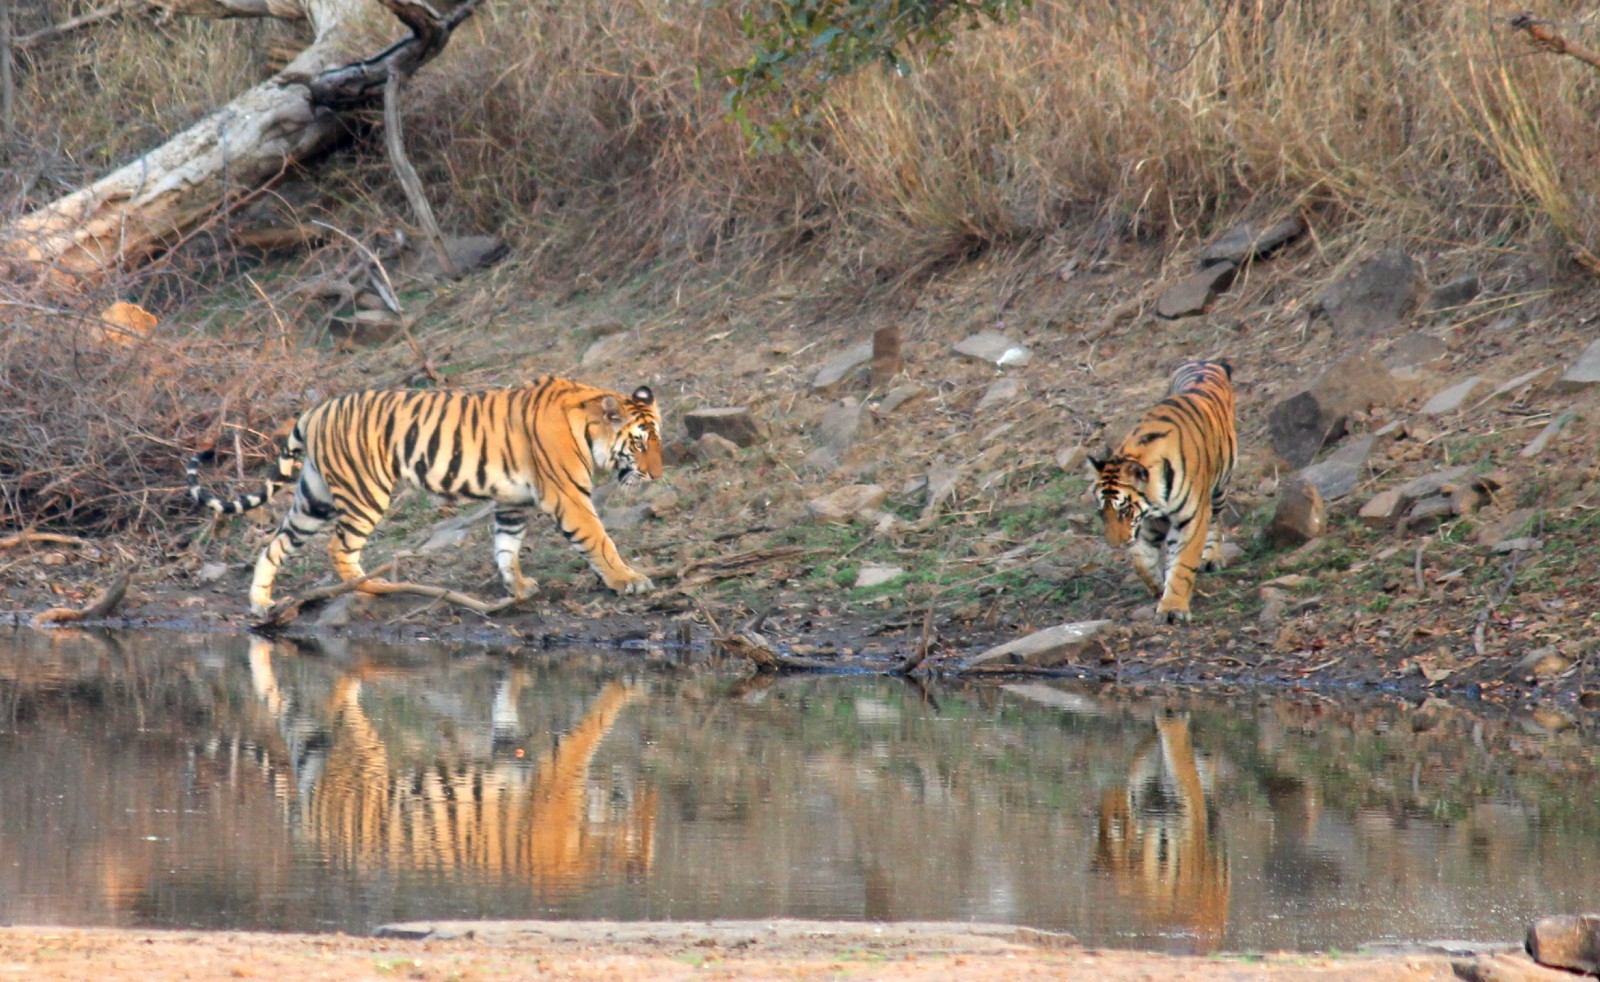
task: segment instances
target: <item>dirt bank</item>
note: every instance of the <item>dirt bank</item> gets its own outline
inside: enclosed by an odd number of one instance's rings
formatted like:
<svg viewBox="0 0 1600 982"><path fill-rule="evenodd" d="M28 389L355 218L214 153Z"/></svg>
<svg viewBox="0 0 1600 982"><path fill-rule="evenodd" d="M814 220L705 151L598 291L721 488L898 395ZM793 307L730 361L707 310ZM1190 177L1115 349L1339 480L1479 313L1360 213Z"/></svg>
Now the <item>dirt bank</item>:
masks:
<svg viewBox="0 0 1600 982"><path fill-rule="evenodd" d="M559 936L547 937L525 931L482 929L473 937L407 939L229 932L211 933L21 927L0 929L0 973L20 977L91 982L139 982L158 979L403 979L469 982L534 978L626 982L678 979L788 979L983 980L987 982L1034 979L1091 978L1113 982L1160 979L1170 982L1438 982L1454 978L1449 958L1440 953L1178 957L1030 943L1027 933L984 934L953 926L828 925L815 932L676 930L669 926L653 939L650 925L636 925L620 936L616 925L559 925Z"/></svg>

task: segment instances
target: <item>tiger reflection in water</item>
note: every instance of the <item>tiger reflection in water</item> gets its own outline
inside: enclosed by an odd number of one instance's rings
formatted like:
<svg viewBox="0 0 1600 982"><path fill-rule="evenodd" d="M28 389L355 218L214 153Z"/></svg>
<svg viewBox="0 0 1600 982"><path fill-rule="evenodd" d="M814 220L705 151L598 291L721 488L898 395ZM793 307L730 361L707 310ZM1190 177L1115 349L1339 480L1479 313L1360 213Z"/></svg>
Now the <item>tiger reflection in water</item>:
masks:
<svg viewBox="0 0 1600 982"><path fill-rule="evenodd" d="M1142 743L1129 766L1126 786L1105 789L1100 804L1095 869L1109 876L1123 893L1134 896L1143 912L1165 930L1181 929L1195 937L1195 954L1212 953L1220 948L1228 920L1230 893L1229 865L1214 816L1210 810L1187 715L1157 714L1155 735Z"/></svg>
<svg viewBox="0 0 1600 982"><path fill-rule="evenodd" d="M475 869L528 879L547 893L562 894L583 886L597 875L621 874L631 879L644 876L653 864L657 798L648 786L629 796L625 806L609 800L595 809L590 806L589 766L622 709L643 695L641 689L616 682L606 684L577 725L533 762L515 756L511 738L517 732L516 707L524 673L512 670L500 678L494 700L494 754L490 759L440 760L430 766L392 764L389 749L361 704L362 686L387 672L361 659L336 683L321 726L293 718L273 671L271 642L252 638L249 660L257 695L284 729L293 765L294 819L327 861L354 868Z"/></svg>

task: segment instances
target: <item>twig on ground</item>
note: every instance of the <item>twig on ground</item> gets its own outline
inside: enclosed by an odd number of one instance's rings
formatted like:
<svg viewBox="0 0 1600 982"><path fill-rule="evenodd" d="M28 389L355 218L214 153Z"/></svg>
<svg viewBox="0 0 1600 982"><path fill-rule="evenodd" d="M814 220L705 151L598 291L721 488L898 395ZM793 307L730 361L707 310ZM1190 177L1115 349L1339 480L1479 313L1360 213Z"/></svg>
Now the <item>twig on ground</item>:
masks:
<svg viewBox="0 0 1600 982"><path fill-rule="evenodd" d="M28 544L41 543L79 547L88 547L93 545L91 541L78 537L55 533L35 532L31 530L0 538L0 551Z"/></svg>
<svg viewBox="0 0 1600 982"><path fill-rule="evenodd" d="M130 573L123 572L108 586L96 593L83 609L51 608L35 616L30 623L35 628L47 627L75 621L100 619L112 612L123 600L130 581Z"/></svg>
<svg viewBox="0 0 1600 982"><path fill-rule="evenodd" d="M692 561L684 565L677 573L678 589L742 575L769 564L806 556L819 551L798 546L782 546L768 549L759 549L727 556Z"/></svg>
<svg viewBox="0 0 1600 982"><path fill-rule="evenodd" d="M1485 645L1486 625L1492 613L1508 595L1515 581L1517 570L1523 554L1521 550L1513 550L1505 566L1505 575L1495 594L1478 614L1472 634L1473 645L1475 654L1481 657L1485 654Z"/></svg>

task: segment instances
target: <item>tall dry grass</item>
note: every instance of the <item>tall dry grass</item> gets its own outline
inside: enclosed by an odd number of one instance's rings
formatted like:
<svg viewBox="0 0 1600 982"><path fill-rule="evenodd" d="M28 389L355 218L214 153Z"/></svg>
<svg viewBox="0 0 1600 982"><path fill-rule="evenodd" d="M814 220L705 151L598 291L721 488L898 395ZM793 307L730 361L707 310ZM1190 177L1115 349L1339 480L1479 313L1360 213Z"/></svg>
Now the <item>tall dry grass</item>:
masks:
<svg viewBox="0 0 1600 982"><path fill-rule="evenodd" d="M905 284L999 244L1060 243L1087 236L1139 236L1183 244L1248 210L1308 212L1321 235L1370 223L1421 240L1582 255L1600 254L1600 166L1595 166L1600 75L1580 63L1531 50L1494 5L1433 0L1140 0L1041 0L1015 23L962 34L952 52L899 79L872 69L837 83L820 112L821 126L789 155L754 156L724 112L720 70L747 56L729 6L664 0L575 0L562 6L488 2L409 87L406 126L410 152L447 227L497 231L516 242L520 274L557 280L634 278L661 290L710 270L755 278L798 268L821 284ZM19 139L0 156L0 211L29 209L145 149L266 74L268 49L287 40L282 26L139 18L97 28L24 54L18 68ZM249 390L252 420L264 420L296 383L235 353L202 360L168 359L167 394L123 407L149 444L70 444L71 452L144 461L163 440L178 445L217 420L225 392ZM122 297L145 301L164 321L157 340L181 351L221 333L240 341L278 331L278 313L242 283L243 267L209 271L173 266L108 286L89 309ZM378 140L359 140L315 176L327 192L318 214L355 231L408 218ZM50 459L0 460L11 522L86 515L97 506L18 494L16 474L48 471ZM64 362L27 376L51 332L38 322L0 349L12 385L25 376L45 393L66 377ZM93 405L113 406L140 377L103 368L75 387L65 425L84 432ZM174 478L155 461L80 482L94 503ZM88 0L28 4L18 33L89 8ZM1562 30L1594 46L1595 17L1546 3ZM319 357L304 339L283 364L309 365ZM45 438L25 428L0 431L0 443ZM264 281L264 297L292 308L295 302Z"/></svg>

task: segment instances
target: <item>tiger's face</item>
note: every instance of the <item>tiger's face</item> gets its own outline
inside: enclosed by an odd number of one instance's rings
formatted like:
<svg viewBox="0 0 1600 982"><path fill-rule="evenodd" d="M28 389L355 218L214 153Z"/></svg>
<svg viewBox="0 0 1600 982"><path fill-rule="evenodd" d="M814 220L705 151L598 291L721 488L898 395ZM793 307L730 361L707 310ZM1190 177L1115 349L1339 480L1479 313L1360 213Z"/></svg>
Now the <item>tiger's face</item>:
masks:
<svg viewBox="0 0 1600 982"><path fill-rule="evenodd" d="M1143 490L1150 476L1142 463L1129 457L1119 455L1106 460L1089 457L1095 476L1092 493L1103 520L1105 540L1113 547L1123 546L1131 540L1149 511L1149 504Z"/></svg>
<svg viewBox="0 0 1600 982"><path fill-rule="evenodd" d="M663 466L660 436L661 417L651 389L640 385L628 399L620 401L609 395L599 400L596 416L592 417L588 429L590 448L597 469L610 465L614 470L620 483L626 486L637 482L641 475L646 479L659 479Z"/></svg>

